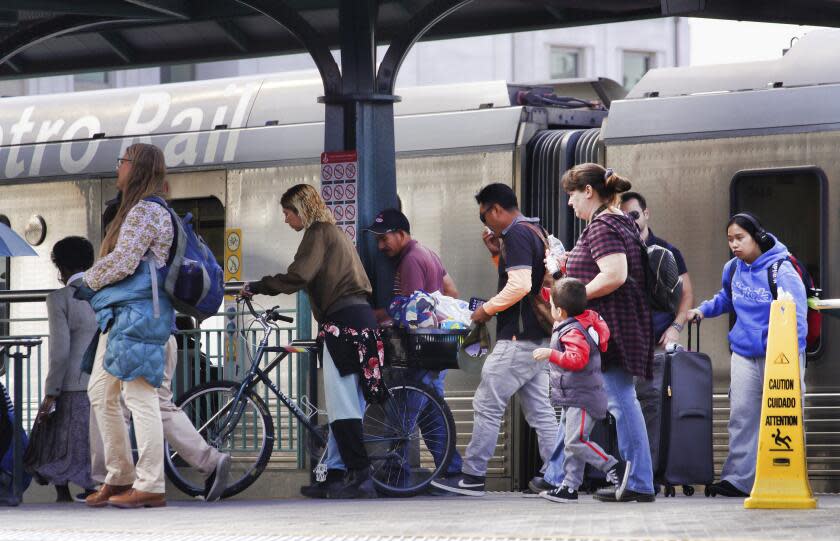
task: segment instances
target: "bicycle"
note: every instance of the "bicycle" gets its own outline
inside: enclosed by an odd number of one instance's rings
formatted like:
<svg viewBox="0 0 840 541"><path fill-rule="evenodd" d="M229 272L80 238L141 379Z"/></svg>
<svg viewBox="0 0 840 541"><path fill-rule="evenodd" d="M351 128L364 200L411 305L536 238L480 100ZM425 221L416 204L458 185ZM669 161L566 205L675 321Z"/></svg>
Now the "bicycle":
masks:
<svg viewBox="0 0 840 541"><path fill-rule="evenodd" d="M292 353L318 353L315 340L294 340L288 345L268 346L269 335L278 321L293 323L293 318L281 315L275 307L258 314L249 299L242 299L264 334L253 356L250 368L241 381L217 380L197 385L183 394L175 403L185 412L208 443L222 452L230 453L232 457L228 485L221 498L230 497L241 492L254 483L267 466L274 447L274 421L270 409L254 388L262 382L297 420L309 438L310 456L321 456L315 474L324 479L327 429L312 422L318 411L306 414L296 402L282 392L267 375ZM369 404L364 412L363 425L364 441L371 464L372 478L377 491L385 495L401 497L419 494L448 466L455 449L455 426L452 414L445 402L427 386L407 381L400 368L385 370L389 396L382 404ZM165 468L168 478L183 492L194 497L204 493L204 478L165 443ZM265 353L277 353L264 369L259 366ZM437 461L433 455L430 444L436 445ZM434 429L429 429L431 419L437 419Z"/></svg>

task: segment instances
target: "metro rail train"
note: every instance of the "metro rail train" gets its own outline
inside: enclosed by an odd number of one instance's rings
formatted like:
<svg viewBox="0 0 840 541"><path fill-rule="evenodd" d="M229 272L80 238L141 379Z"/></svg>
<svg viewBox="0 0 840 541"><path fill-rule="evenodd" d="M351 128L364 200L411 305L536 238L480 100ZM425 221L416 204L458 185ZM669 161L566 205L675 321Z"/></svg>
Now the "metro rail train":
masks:
<svg viewBox="0 0 840 541"><path fill-rule="evenodd" d="M830 242L840 225L840 98L840 32L814 30L778 60L755 63L651 70L626 96L617 83L603 79L516 86L502 81L397 89L402 101L395 105L398 192L416 238L437 252L464 295L486 298L495 292L496 273L483 245L474 194L490 181L510 183L519 195L524 213L539 216L548 229L570 247L582 227L569 211L559 180L566 168L592 160L612 167L648 198L653 230L680 248L686 259L698 302L720 289L722 264L730 257L723 230L732 211L751 209L798 255L827 298L840 292L840 250ZM284 225L279 200L285 189L298 182L319 183L324 111L316 101L323 89L316 75L280 74L58 95L2 98L0 110L0 213L34 245L40 257L0 260L6 289L25 290L59 286L48 254L54 242L67 235L84 235L97 245L101 239L100 217L106 201L115 195L115 161L132 141L152 142L164 149L169 169L170 196L177 211L193 213L200 233L221 260L226 228L241 228L241 272L246 281L287 267L301 237ZM821 343L808 355L806 417L810 474L815 490L840 489L840 378L838 321L825 317ZM508 490L526 485L535 466L533 442L515 401L508 411L489 473L491 487ZM715 450L718 467L725 455L729 359L726 317L703 323L703 350L712 357L715 375ZM461 450L467 444L472 426L471 400L481 371L478 361L466 361L447 377L447 398L457 420ZM19 321L44 315L43 305L10 304L11 335L46 331L46 324ZM564 108L548 103L520 105L522 91L532 95L550 92L600 103L590 107ZM294 296L281 301L294 307Z"/></svg>

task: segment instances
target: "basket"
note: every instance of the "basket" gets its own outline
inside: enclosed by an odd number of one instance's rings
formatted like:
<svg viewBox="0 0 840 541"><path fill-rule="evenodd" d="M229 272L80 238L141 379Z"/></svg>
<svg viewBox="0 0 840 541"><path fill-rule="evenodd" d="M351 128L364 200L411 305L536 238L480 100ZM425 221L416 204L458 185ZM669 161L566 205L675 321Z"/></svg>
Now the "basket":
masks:
<svg viewBox="0 0 840 541"><path fill-rule="evenodd" d="M416 329L393 328L390 336L391 349L389 362L391 366L414 368L429 370L458 369L458 354L468 330Z"/></svg>

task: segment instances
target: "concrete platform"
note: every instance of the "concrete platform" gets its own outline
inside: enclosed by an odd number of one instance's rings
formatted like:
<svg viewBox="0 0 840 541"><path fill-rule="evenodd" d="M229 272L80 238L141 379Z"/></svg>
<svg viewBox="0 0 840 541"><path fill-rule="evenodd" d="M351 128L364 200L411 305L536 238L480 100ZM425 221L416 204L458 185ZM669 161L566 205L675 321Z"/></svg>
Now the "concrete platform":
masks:
<svg viewBox="0 0 840 541"><path fill-rule="evenodd" d="M428 497L355 501L318 501L298 499L224 502L209 505L199 501L176 501L165 508L135 510L89 509L80 504L26 504L17 508L0 508L0 541L214 541L218 540L299 541L331 541L348 540L393 541L408 539L427 541L490 539L494 540L657 541L724 540L729 541L788 540L840 540L837 515L840 511L840 495L819 495L819 509L807 511L780 510L745 510L740 499L692 497L660 498L653 504L606 504L584 496L578 504L558 504L516 493L492 493L483 498L457 497Z"/></svg>

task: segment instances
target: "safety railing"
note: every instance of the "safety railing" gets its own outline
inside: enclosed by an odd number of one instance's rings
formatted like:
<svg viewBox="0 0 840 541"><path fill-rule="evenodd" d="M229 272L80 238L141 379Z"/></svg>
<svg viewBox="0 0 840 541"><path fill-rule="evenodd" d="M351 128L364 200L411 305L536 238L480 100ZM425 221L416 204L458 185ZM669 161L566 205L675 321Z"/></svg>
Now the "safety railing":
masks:
<svg viewBox="0 0 840 541"><path fill-rule="evenodd" d="M195 386L214 380L240 381L249 368L262 331L254 328L237 329L236 322L239 315L232 307L228 311L217 314L223 321L223 328L204 328L178 331L175 336L178 347L178 359L172 383L174 401ZM44 385L48 367L49 336L45 334L26 334L42 339L42 344L31 348L28 358L22 363L20 382L22 406L19 415L25 431L29 432L36 418L39 405L43 399ZM270 377L282 392L300 404L317 404L317 377L313 359L307 354L294 354L276 367ZM294 457L297 468L305 467L303 446L299 444L303 437L302 431L293 415L284 407L264 385L260 384L258 391L269 407L275 422L275 451ZM273 345L287 344L297 337L307 338L311 336L311 322L308 303L305 296L299 294L296 308L282 311L294 317L296 324L275 329L269 343ZM0 302L43 302L50 289L33 291L0 292ZM14 394L15 370L8 358L18 350L12 345L0 357L0 361L5 368L5 374L0 373L0 379L10 394ZM23 323L46 326L46 317L0 319L0 324L14 328L15 324ZM225 286L232 292L240 287L241 283L229 283ZM246 322L252 317L247 314ZM264 366L269 359L263 359Z"/></svg>

